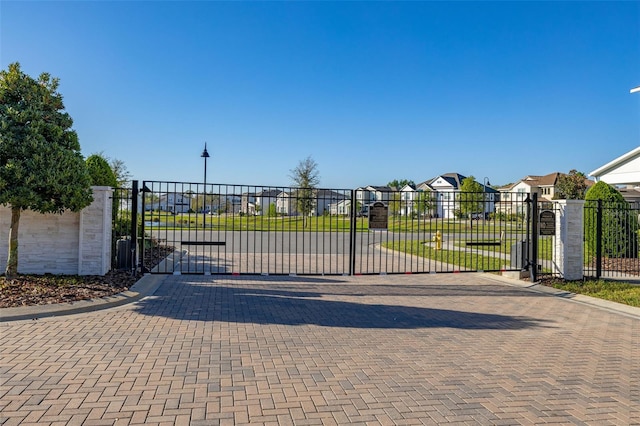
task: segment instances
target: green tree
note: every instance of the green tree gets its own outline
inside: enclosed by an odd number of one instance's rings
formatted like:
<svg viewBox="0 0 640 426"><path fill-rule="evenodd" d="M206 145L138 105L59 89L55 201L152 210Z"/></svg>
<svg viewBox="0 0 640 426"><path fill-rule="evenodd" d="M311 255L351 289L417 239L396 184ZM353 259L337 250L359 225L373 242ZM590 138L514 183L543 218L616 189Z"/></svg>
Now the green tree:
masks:
<svg viewBox="0 0 640 426"><path fill-rule="evenodd" d="M128 187L131 180L131 175L127 168L127 167L123 160L117 159L109 159L109 164L116 178L117 183L118 187L123 188Z"/></svg>
<svg viewBox="0 0 640 426"><path fill-rule="evenodd" d="M93 154L86 159L86 164L91 180L91 184L97 186L108 186L113 188L118 187L118 183L117 178L107 160L100 154Z"/></svg>
<svg viewBox="0 0 640 426"><path fill-rule="evenodd" d="M430 191L420 191L418 194L416 204L416 210L417 214L425 217L433 214L436 206L436 200L435 195Z"/></svg>
<svg viewBox="0 0 640 426"><path fill-rule="evenodd" d="M315 205L314 195L319 184L320 178L318 169L318 165L310 156L305 159L300 161L296 167L290 171L290 177L296 190L296 205L298 212L303 216L303 226L306 227L308 222L307 218L312 212Z"/></svg>
<svg viewBox="0 0 640 426"><path fill-rule="evenodd" d="M400 189L407 185L411 185L414 189L416 185L413 180L404 179L398 180L399 179L395 179L386 184L389 187Z"/></svg>
<svg viewBox="0 0 640 426"><path fill-rule="evenodd" d="M268 217L276 217L277 215L277 211L276 204L274 203L270 203L268 211Z"/></svg>
<svg viewBox="0 0 640 426"><path fill-rule="evenodd" d="M474 177L472 176L463 179L460 187L460 191L456 196L458 203L461 216L465 217L472 213L476 213L483 212L483 206L484 196L483 185L476 181Z"/></svg>
<svg viewBox="0 0 640 426"><path fill-rule="evenodd" d="M601 181L595 184L585 193L585 215L584 219L585 235L585 248L587 256L592 257L596 255L596 249L597 239L601 237L602 256L612 258L638 257L638 219L636 212L632 210L620 192L614 187ZM597 201L601 199L601 236L597 232Z"/></svg>
<svg viewBox="0 0 640 426"><path fill-rule="evenodd" d="M587 188L587 179L585 174L574 169L567 174L561 174L558 178L553 199L585 199L585 195Z"/></svg>
<svg viewBox="0 0 640 426"><path fill-rule="evenodd" d="M401 194L396 192L391 195L391 199L388 204L389 212L390 216L399 216L401 212L402 206Z"/></svg>
<svg viewBox="0 0 640 426"><path fill-rule="evenodd" d="M5 274L7 278L16 277L18 267L18 233L21 211L28 209L42 213L60 213L67 209L77 212L92 202L89 172L81 154L77 134L72 128L73 120L64 110L63 99L58 90L59 80L43 72L37 80L22 72L19 63L13 63L5 70L0 71L0 204L11 208L11 221L9 233L9 248Z"/></svg>

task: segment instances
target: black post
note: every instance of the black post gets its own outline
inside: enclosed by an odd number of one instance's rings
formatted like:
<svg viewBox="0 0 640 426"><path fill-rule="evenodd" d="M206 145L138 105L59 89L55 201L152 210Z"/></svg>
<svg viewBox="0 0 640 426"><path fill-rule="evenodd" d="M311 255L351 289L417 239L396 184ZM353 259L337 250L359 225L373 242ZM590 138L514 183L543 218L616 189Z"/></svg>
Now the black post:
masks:
<svg viewBox="0 0 640 426"><path fill-rule="evenodd" d="M138 203L139 183L136 179L132 181L131 202L131 223L130 238L131 260L131 272L132 276L135 275L137 262L136 260L137 246L137 234L138 212Z"/></svg>
<svg viewBox="0 0 640 426"><path fill-rule="evenodd" d="M356 212L357 205L356 194L356 190L351 190L351 197L350 220L351 226L350 226L349 267L349 275L351 276L355 274L355 252L356 230L357 223Z"/></svg>
<svg viewBox="0 0 640 426"><path fill-rule="evenodd" d="M525 239L521 245L522 252L521 256L522 264L522 270L528 270L530 262L529 256L530 246L531 215L532 213L530 193L529 195L528 193L524 201L526 204L526 212L525 235Z"/></svg>
<svg viewBox="0 0 640 426"><path fill-rule="evenodd" d="M596 241L596 279L600 279L602 272L602 200L598 198L597 202L596 219L596 229L595 233Z"/></svg>
<svg viewBox="0 0 640 426"><path fill-rule="evenodd" d="M145 181L143 181L142 194L142 212L141 227L142 235L139 237L141 238L139 254L139 262L140 272L145 273L149 271L145 269L144 263L145 249L145 215L146 209L145 204L146 198L146 192L148 192L148 188Z"/></svg>
<svg viewBox="0 0 640 426"><path fill-rule="evenodd" d="M537 282L538 254L538 222L539 218L538 207L538 194L533 192L532 196L531 221L531 238L530 265L529 263L530 271L530 282Z"/></svg>

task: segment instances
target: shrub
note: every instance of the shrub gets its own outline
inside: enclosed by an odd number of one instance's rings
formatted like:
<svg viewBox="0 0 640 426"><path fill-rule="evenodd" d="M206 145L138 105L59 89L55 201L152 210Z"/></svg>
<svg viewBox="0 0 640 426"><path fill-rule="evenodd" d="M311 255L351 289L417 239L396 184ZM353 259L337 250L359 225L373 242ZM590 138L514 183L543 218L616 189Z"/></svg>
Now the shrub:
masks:
<svg viewBox="0 0 640 426"><path fill-rule="evenodd" d="M107 160L98 154L93 154L86 159L86 165L90 175L91 185L98 186L108 186L114 188L118 186L116 177Z"/></svg>

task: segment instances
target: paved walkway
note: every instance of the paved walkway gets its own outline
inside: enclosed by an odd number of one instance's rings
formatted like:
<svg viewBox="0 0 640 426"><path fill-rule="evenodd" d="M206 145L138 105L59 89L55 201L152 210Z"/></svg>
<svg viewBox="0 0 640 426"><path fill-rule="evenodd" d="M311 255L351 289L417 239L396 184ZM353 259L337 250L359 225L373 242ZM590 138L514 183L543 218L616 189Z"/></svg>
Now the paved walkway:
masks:
<svg viewBox="0 0 640 426"><path fill-rule="evenodd" d="M640 310L599 302L583 297L555 297L512 281L485 274L430 274L422 275L335 277L165 276L153 295L123 306L71 315L0 323L0 425L223 424L525 424L640 424ZM3 309L4 320L12 319Z"/></svg>

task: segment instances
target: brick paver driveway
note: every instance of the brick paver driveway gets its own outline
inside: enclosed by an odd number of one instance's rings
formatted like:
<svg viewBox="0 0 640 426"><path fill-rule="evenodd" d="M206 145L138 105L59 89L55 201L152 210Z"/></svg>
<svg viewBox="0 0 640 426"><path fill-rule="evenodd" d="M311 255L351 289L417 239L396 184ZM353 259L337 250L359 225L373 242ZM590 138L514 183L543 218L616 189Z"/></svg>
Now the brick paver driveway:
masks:
<svg viewBox="0 0 640 426"><path fill-rule="evenodd" d="M1 323L0 406L2 424L293 424L598 424L640 424L640 317L622 314L509 285L481 274L441 274L433 275L334 277L168 276L154 296L120 308L56 318Z"/></svg>

